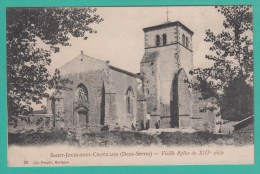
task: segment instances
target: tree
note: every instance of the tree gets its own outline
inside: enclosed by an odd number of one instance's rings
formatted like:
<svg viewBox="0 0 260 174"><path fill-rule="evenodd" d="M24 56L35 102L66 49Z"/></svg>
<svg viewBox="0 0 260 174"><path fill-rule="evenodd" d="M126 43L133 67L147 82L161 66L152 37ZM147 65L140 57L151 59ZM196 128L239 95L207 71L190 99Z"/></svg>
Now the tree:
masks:
<svg viewBox="0 0 260 174"><path fill-rule="evenodd" d="M56 69L53 76L52 77L48 82L48 85L55 90L52 95L52 96L49 97L49 99L51 102L51 107L53 118L53 127L55 127L57 118L60 119L60 116L56 114L56 103L57 99L58 101L60 100L55 97L58 95L62 95L62 91L65 90L71 90L71 88L68 88L67 85L68 83L72 84L73 82L68 79L64 78L61 77L60 72L58 69Z"/></svg>
<svg viewBox="0 0 260 174"><path fill-rule="evenodd" d="M103 20L96 12L96 8L7 8L7 24L6 28L7 32L7 80L8 85L7 89L8 107L8 117L9 123L14 122L18 114L27 115L32 112L31 103L41 104L41 100L45 97L48 97L46 90L56 88L57 83L62 84L67 81L56 77L60 76L57 70L54 75L49 74L48 67L51 63L51 53L58 53L60 46L70 46L70 37L82 37L87 40L87 34L98 32L90 26L94 23L98 24ZM55 82L55 80L60 80L60 82ZM60 85L61 87L65 85Z"/></svg>
<svg viewBox="0 0 260 174"><path fill-rule="evenodd" d="M247 105L246 100L239 102L230 100L237 98L234 95L244 98L240 95L252 95L249 89L253 90L253 49L252 34L253 30L252 19L252 6L216 6L217 11L226 17L223 22L223 26L224 28L222 32L218 34L214 34L210 29L206 30L206 36L204 40L212 45L209 48L212 54L204 56L208 59L213 61L213 66L209 68L203 68L196 69L191 73L194 73L199 83L193 83L194 88L201 91L204 87L204 92L209 94L205 97L213 97L217 98L222 109L228 108L222 106L228 102L233 102L232 106L236 108L241 107L238 105ZM236 88L241 88L235 92L228 92L235 87ZM243 113L248 113L244 109ZM241 92L241 90L248 93ZM236 86L232 85L236 83Z"/></svg>
<svg viewBox="0 0 260 174"><path fill-rule="evenodd" d="M247 84L246 83L243 78L239 77L238 77L233 80L230 83L224 90L225 92L223 96L222 102L223 118L229 120L234 121L238 121L247 117L250 115L253 115L253 91L251 87Z"/></svg>

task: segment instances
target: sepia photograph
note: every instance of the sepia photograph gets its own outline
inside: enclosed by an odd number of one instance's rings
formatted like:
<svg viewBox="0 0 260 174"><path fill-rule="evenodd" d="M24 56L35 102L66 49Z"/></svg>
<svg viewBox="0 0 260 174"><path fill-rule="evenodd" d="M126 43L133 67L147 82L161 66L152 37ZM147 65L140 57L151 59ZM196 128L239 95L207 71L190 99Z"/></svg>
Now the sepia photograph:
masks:
<svg viewBox="0 0 260 174"><path fill-rule="evenodd" d="M9 167L46 166L110 166L133 165L172 165L233 164L254 164L254 78L253 43L253 6L164 6L120 7L28 7L19 8L9 7L6 10L6 37L8 136L7 161Z"/></svg>

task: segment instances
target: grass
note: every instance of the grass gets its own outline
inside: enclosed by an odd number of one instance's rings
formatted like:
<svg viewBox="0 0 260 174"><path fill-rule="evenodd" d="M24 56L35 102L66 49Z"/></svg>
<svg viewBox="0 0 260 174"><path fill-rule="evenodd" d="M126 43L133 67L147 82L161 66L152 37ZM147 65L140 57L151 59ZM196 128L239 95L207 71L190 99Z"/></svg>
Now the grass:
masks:
<svg viewBox="0 0 260 174"><path fill-rule="evenodd" d="M198 146L210 144L214 143L215 144L222 145L231 138L233 137L230 135L213 134L208 132L198 132L190 133L172 132L162 132L159 136L159 137L162 141L162 144L167 145L165 146L178 145L176 146L187 145Z"/></svg>
<svg viewBox="0 0 260 174"><path fill-rule="evenodd" d="M239 130L234 133L234 141L235 145L241 146L242 145L250 144L254 144L254 125L253 123Z"/></svg>
<svg viewBox="0 0 260 174"><path fill-rule="evenodd" d="M125 131L106 131L86 132L79 138L75 132L70 132L69 134L67 130L54 130L51 132L41 132L29 131L22 133L8 133L9 137L8 141L9 145L42 145L59 144L63 144L78 145L79 143L84 146L102 146L106 145L129 146L134 146L138 145L145 146L155 145L176 146L180 146L184 145L189 146L199 146L212 144L223 145L237 145L239 146L249 144L253 144L254 136L253 132L254 128L253 124L251 124L246 127L237 131L232 135L213 134L208 132L196 132L192 133L174 132L162 132L158 135L156 134L152 135L141 132Z"/></svg>
<svg viewBox="0 0 260 174"><path fill-rule="evenodd" d="M54 130L51 132L42 132L30 131L23 133L8 133L8 143L9 145L13 144L20 145L41 145L58 144L62 144L66 142L71 142L67 137L67 132L64 130Z"/></svg>

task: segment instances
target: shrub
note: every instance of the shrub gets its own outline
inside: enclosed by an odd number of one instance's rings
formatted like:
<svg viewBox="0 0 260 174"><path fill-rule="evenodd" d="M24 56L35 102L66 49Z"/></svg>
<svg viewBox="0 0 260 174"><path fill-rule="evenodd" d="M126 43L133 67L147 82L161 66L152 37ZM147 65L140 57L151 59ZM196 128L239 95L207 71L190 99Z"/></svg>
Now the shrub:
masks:
<svg viewBox="0 0 260 174"><path fill-rule="evenodd" d="M158 137L162 140L162 144L169 146L174 145L197 145L199 146L208 144L213 143L215 143L217 139L222 138L220 139L226 140L232 137L230 135L226 135L214 134L207 132L198 132L190 133L172 132L161 132L161 133Z"/></svg>
<svg viewBox="0 0 260 174"><path fill-rule="evenodd" d="M63 130L54 130L50 132L42 132L32 131L28 131L24 133L9 133L8 136L8 143L9 145L13 144L26 145L45 145L50 144L65 143L63 142L67 141L67 131Z"/></svg>

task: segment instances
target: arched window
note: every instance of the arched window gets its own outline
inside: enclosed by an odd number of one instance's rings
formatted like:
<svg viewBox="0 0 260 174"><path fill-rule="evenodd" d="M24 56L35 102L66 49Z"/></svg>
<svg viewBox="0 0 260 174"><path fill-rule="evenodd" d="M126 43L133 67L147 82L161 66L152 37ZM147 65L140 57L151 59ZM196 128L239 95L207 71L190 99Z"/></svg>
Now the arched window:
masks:
<svg viewBox="0 0 260 174"><path fill-rule="evenodd" d="M185 46L185 37L183 33L182 38L182 45Z"/></svg>
<svg viewBox="0 0 260 174"><path fill-rule="evenodd" d="M79 84L77 88L76 96L79 101L88 101L88 92L86 86L82 84Z"/></svg>
<svg viewBox="0 0 260 174"><path fill-rule="evenodd" d="M126 109L127 113L132 115L133 113L133 101L134 95L132 87L128 87L127 91L126 92Z"/></svg>
<svg viewBox="0 0 260 174"><path fill-rule="evenodd" d="M186 37L186 46L188 49L189 44L188 37Z"/></svg>
<svg viewBox="0 0 260 174"><path fill-rule="evenodd" d="M162 35L163 39L163 45L166 45L167 43L167 35L165 34Z"/></svg>
<svg viewBox="0 0 260 174"><path fill-rule="evenodd" d="M158 35L156 35L156 46L159 46L160 44L160 36Z"/></svg>
<svg viewBox="0 0 260 174"><path fill-rule="evenodd" d="M131 113L131 97L129 96L127 96L127 113Z"/></svg>

